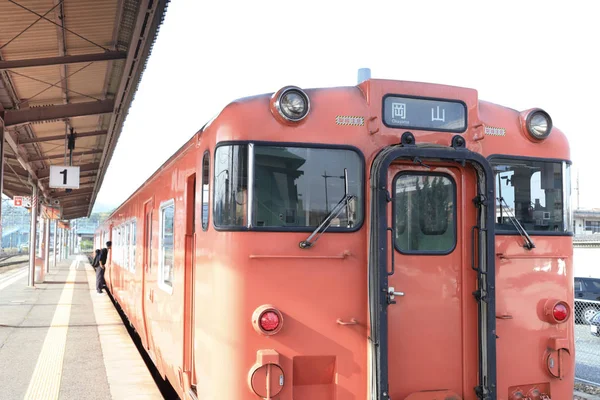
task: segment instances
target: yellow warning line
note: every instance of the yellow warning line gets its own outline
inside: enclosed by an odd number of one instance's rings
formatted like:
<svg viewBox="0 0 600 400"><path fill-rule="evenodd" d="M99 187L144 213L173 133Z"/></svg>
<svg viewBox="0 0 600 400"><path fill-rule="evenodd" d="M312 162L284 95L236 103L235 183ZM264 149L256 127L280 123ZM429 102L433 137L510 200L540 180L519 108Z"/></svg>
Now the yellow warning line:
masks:
<svg viewBox="0 0 600 400"><path fill-rule="evenodd" d="M69 273L46 337L33 374L30 381L24 400L58 399L62 374L65 349L71 310L71 305L74 289L74 283L76 275L75 268L79 260L74 260L71 265Z"/></svg>

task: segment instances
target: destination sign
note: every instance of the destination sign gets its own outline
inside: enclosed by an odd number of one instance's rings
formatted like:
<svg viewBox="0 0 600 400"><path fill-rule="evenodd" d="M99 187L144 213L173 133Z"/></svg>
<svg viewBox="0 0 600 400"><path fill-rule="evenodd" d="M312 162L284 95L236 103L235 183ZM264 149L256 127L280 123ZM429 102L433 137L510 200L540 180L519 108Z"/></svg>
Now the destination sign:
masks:
<svg viewBox="0 0 600 400"><path fill-rule="evenodd" d="M383 120L386 126L396 128L431 130L453 132L465 132L467 125L467 113L465 104L459 101L450 101L416 98L390 95L384 98L383 107Z"/></svg>

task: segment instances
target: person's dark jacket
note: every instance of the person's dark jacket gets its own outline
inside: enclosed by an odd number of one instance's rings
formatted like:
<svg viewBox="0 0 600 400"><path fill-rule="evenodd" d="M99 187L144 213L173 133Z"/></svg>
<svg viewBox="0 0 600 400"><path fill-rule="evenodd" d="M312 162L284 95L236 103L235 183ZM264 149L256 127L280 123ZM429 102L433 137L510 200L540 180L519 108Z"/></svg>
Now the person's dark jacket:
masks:
<svg viewBox="0 0 600 400"><path fill-rule="evenodd" d="M107 261L108 250L107 248L103 248L101 251L100 258L100 265L105 266L105 265Z"/></svg>
<svg viewBox="0 0 600 400"><path fill-rule="evenodd" d="M95 269L99 264L100 260L101 250L99 249L98 248L95 252L95 256L92 262L92 265Z"/></svg>

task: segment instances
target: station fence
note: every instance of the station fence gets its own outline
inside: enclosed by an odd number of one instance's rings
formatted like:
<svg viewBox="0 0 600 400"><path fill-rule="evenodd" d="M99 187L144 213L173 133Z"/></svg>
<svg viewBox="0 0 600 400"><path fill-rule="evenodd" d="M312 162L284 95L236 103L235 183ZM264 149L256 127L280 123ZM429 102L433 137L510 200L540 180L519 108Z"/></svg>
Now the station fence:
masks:
<svg viewBox="0 0 600 400"><path fill-rule="evenodd" d="M600 386L600 314L600 301L583 300L575 299L573 314L575 341L575 379ZM598 319L593 318L597 316Z"/></svg>

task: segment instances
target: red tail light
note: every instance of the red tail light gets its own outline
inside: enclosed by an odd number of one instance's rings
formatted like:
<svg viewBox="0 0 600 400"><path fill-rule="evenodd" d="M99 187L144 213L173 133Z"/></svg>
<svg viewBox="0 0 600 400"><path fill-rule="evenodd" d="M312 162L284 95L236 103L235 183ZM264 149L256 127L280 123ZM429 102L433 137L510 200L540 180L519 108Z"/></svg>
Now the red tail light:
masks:
<svg viewBox="0 0 600 400"><path fill-rule="evenodd" d="M550 323L557 324L563 323L569 319L570 315L570 309L569 305L565 302L561 300L553 299L549 299L544 303L543 315L543 319Z"/></svg>
<svg viewBox="0 0 600 400"><path fill-rule="evenodd" d="M275 331L278 327L280 322L279 317L275 312L271 311L266 311L268 312L263 313L260 318L260 325L262 329L268 332Z"/></svg>
<svg viewBox="0 0 600 400"><path fill-rule="evenodd" d="M568 318L568 309L564 303L558 303L554 306L553 311L553 315L556 320L560 322L562 322Z"/></svg>
<svg viewBox="0 0 600 400"><path fill-rule="evenodd" d="M272 305L266 304L257 308L252 315L252 323L254 328L259 334L266 335L273 335L278 333L282 329L284 321L283 314L276 308Z"/></svg>

